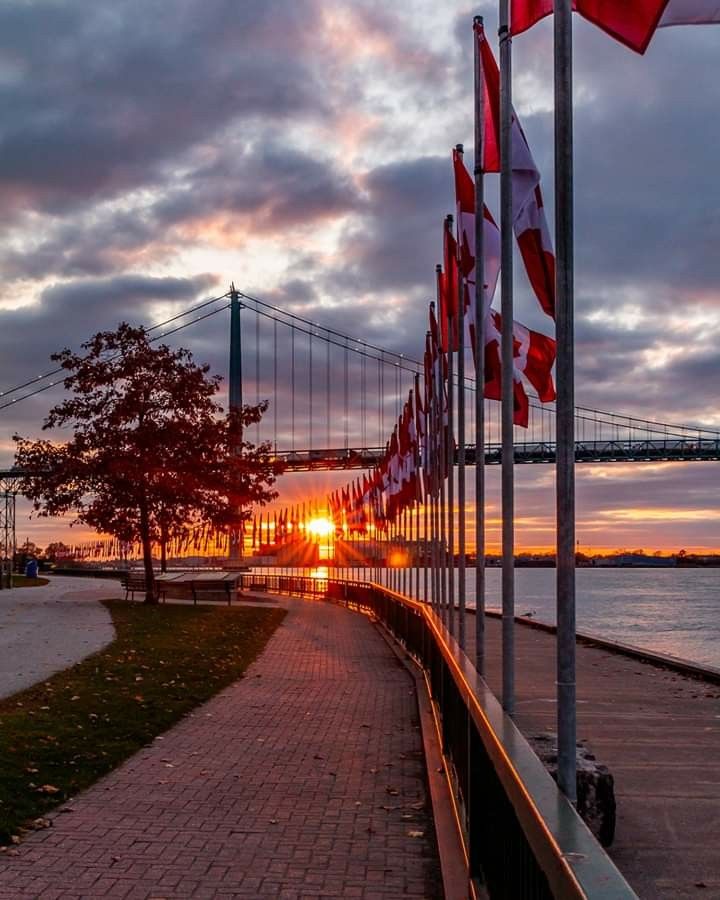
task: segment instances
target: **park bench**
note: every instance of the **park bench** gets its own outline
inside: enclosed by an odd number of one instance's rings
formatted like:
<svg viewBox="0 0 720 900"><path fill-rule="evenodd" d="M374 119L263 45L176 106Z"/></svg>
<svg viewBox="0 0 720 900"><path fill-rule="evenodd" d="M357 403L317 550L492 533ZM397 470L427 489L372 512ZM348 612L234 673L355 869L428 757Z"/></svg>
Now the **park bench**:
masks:
<svg viewBox="0 0 720 900"><path fill-rule="evenodd" d="M238 586L240 579L240 574L227 574L217 573L216 575L196 573L183 573L159 576L157 582L167 596L172 599L192 600L194 604L205 601L221 601L231 605L233 597L237 596Z"/></svg>
<svg viewBox="0 0 720 900"><path fill-rule="evenodd" d="M198 600L226 600L228 605L231 605L232 597L236 594L237 586L236 582L232 581L204 580L198 579L190 582L190 585L194 604L197 604Z"/></svg>
<svg viewBox="0 0 720 900"><path fill-rule="evenodd" d="M137 592L142 594L146 594L147 588L146 579L144 573L137 573L129 572L121 579L121 586L125 591L125 599L127 601L129 594L134 601L134 593ZM164 603L166 591L166 587L163 583L156 582L155 587L156 596L160 597Z"/></svg>

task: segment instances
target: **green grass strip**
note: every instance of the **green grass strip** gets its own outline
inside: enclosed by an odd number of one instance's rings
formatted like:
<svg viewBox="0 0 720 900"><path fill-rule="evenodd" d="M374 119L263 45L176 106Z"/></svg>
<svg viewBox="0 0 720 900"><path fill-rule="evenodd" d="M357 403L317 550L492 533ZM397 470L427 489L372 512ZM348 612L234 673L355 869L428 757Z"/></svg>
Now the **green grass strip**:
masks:
<svg viewBox="0 0 720 900"><path fill-rule="evenodd" d="M0 843L7 844L23 832L23 827L44 827L43 814L89 786L171 726L184 715L239 678L263 648L286 614L284 610L272 609L161 605L154 606L114 600L103 602L111 614L117 638L99 653L31 688L0 701Z"/></svg>
<svg viewBox="0 0 720 900"><path fill-rule="evenodd" d="M42 577L33 577L35 578L17 574L13 574L12 579L12 588L25 587L30 587L43 586L49 584L49 579Z"/></svg>

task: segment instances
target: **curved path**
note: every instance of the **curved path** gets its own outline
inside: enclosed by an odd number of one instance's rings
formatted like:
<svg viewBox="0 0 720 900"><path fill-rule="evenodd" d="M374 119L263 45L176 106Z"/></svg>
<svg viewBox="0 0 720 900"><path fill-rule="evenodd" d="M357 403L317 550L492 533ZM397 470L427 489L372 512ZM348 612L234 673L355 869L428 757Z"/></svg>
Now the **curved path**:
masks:
<svg viewBox="0 0 720 900"><path fill-rule="evenodd" d="M289 614L243 678L200 707L113 772L50 817L54 826L28 836L19 847L0 857L0 900L57 900L215 898L306 900L317 898L355 898L359 900L426 900L443 896L432 819L427 806L425 765L414 682L367 617L326 603L282 599Z"/></svg>
<svg viewBox="0 0 720 900"><path fill-rule="evenodd" d="M97 601L123 594L118 583L104 579L91 579L54 576L48 585L37 587L26 587L0 591L0 698L8 696L34 684L98 651L112 641L115 635L109 611Z"/></svg>

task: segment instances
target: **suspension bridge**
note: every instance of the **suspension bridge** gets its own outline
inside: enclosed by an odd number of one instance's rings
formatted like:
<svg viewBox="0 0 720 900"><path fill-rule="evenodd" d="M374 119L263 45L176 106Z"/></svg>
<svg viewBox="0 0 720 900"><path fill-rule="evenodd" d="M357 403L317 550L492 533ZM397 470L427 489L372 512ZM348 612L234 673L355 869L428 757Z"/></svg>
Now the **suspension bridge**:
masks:
<svg viewBox="0 0 720 900"><path fill-rule="evenodd" d="M214 332L229 335L229 403L269 401L268 413L250 431L249 439L269 444L272 454L283 461L287 472L370 470L382 463L388 446L383 443L392 422L398 420L407 391L424 372L424 363L406 354L352 336L248 294L232 290L180 312L146 329L154 342L192 333L211 319L219 326ZM705 427L662 422L579 406L575 410L575 462L588 464L711 461L720 459L720 430ZM531 400L528 428L514 427L514 464L553 464L556 458L554 405ZM56 367L0 392L0 422L12 424L14 411L23 403L56 397L62 385L62 369ZM22 470L8 466L0 470L0 539L6 559L15 545L16 497ZM497 465L502 462L500 403L485 399L484 464ZM464 378L465 415L470 434L474 434L475 378ZM476 462L476 446L470 442L463 448L462 463L472 467ZM227 315L235 302L234 324L227 328ZM456 446L451 462L459 464L460 449ZM454 376L455 396L459 394L459 380ZM420 526L416 523L414 538L420 537Z"/></svg>
<svg viewBox="0 0 720 900"><path fill-rule="evenodd" d="M255 443L266 441L290 471L372 468L382 457L390 425L396 420L416 375L423 375L423 362L396 350L384 348L285 310L239 291L242 324L236 339L236 364L240 380L239 400L250 404L269 400L268 414L250 432ZM584 463L702 461L720 460L720 429L697 425L661 422L631 415L577 406L575 410L576 461ZM514 460L518 465L555 462L555 406L531 400L528 428L514 427ZM229 292L193 307L147 329L155 342L190 330L230 310ZM0 423L11 426L15 407L41 394L59 389L63 370L58 367L0 392ZM501 462L500 403L485 399L485 458L488 465ZM464 378L468 432L474 433L475 379ZM0 477L7 483L21 474L9 466L0 470ZM466 444L465 462L475 463L475 445Z"/></svg>

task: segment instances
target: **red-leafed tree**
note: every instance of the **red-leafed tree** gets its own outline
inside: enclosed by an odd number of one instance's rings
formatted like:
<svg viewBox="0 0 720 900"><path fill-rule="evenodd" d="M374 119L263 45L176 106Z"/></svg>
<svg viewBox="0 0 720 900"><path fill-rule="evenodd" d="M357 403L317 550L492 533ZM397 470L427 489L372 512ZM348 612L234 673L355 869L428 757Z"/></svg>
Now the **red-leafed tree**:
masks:
<svg viewBox="0 0 720 900"><path fill-rule="evenodd" d="M215 399L221 378L209 375L209 366L196 364L189 351L151 344L144 330L122 323L115 332L100 332L83 345L84 356L65 350L52 356L68 373L63 383L70 395L49 412L42 429L73 428L70 441L29 440L16 435L16 466L25 472L20 487L42 517L74 512L77 521L128 542L141 541L149 602L155 602L152 544L160 544L164 565L167 541L187 533L188 528L206 524L229 531L237 530L249 515L248 506L266 504L278 495L272 488L282 464L272 458L269 444L253 445L243 439L243 430L259 421L268 404L243 407L241 412L225 415Z"/></svg>

